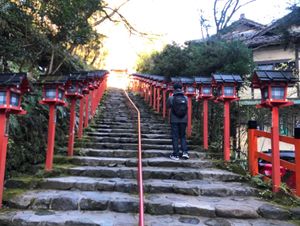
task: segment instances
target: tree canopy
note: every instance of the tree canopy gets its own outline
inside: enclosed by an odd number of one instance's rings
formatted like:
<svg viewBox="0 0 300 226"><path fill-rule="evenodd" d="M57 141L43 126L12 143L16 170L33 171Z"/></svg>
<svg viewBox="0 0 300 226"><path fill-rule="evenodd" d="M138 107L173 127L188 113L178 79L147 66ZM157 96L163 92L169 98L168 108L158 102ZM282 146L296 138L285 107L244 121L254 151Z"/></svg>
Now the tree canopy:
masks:
<svg viewBox="0 0 300 226"><path fill-rule="evenodd" d="M137 71L144 73L157 74L167 76L176 76L183 75L187 76L208 75L217 72L233 73L242 75L243 76L250 74L253 66L251 52L245 45L238 41L228 42L217 40L211 41L190 44L187 46L181 46L175 43L168 45L160 52L155 52L147 56L141 56L141 57L137 66Z"/></svg>
<svg viewBox="0 0 300 226"><path fill-rule="evenodd" d="M37 69L39 73L44 73L48 74L69 71L80 70L87 66L82 62L84 61L91 67L98 67L101 65L102 47L102 41L105 36L98 31L97 26L107 20L114 21L122 21L127 27L131 24L119 13L117 9L110 7L106 1L100 0L29 0L0 0L0 7L0 71L26 71L33 72Z"/></svg>

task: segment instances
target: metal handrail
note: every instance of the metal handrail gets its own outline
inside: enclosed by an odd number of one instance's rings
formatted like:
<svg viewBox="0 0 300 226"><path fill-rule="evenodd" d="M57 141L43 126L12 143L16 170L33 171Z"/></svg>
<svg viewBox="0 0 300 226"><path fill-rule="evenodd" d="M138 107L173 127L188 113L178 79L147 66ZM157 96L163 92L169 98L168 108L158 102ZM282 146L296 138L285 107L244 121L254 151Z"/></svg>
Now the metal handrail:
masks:
<svg viewBox="0 0 300 226"><path fill-rule="evenodd" d="M142 158L141 139L141 129L140 116L140 112L139 110L133 102L126 91L125 89L124 91L125 95L131 104L135 109L137 111L138 117L138 169L137 180L139 191L139 226L144 226L144 203L143 186L142 167Z"/></svg>

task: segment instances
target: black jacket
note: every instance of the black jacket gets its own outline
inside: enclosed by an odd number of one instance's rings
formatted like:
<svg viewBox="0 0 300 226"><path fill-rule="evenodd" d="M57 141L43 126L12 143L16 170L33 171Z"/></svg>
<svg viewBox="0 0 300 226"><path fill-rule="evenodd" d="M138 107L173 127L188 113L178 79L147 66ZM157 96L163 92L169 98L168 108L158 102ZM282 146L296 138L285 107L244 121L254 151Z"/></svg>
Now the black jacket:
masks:
<svg viewBox="0 0 300 226"><path fill-rule="evenodd" d="M167 108L170 109L171 109L170 118L170 122L173 123L187 123L187 113L184 117L180 118L178 117L173 113L171 108L172 108L173 101L174 97L172 97L175 95L179 93L182 93L183 95L183 91L181 89L177 89L173 92L173 96L168 97L167 104ZM188 99L185 95L185 97L187 100L188 102Z"/></svg>

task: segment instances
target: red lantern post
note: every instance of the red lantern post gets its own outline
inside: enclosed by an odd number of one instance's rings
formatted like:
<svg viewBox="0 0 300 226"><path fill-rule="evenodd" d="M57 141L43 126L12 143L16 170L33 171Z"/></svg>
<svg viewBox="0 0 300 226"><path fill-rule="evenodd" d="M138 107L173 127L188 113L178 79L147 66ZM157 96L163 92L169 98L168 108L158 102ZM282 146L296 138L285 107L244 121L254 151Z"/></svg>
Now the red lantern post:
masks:
<svg viewBox="0 0 300 226"><path fill-rule="evenodd" d="M224 138L224 145L223 149L224 155L224 160L226 161L230 161L230 104L231 102L239 99L237 95L237 89L239 85L243 82L240 76L238 75L213 74L212 82L215 87L217 90L217 97L216 101L219 101L224 103Z"/></svg>
<svg viewBox="0 0 300 226"><path fill-rule="evenodd" d="M211 77L195 77L195 80L196 84L199 84L199 93L198 100L203 100L203 146L204 150L208 150L208 100L212 99L213 97L212 87L211 82Z"/></svg>
<svg viewBox="0 0 300 226"><path fill-rule="evenodd" d="M181 81L184 86L185 90L185 94L188 98L188 114L187 131L187 136L188 138L191 137L192 133L192 99L196 94L196 90L194 86L194 78L181 78Z"/></svg>
<svg viewBox="0 0 300 226"><path fill-rule="evenodd" d="M288 86L293 86L297 81L297 80L290 71L275 71L269 70L265 71L261 70L256 70L253 75L253 80L251 86L254 88L260 88L261 92L261 104L257 105L258 109L263 107L271 109L272 113L271 143L272 149L272 173L273 191L275 192L279 191L280 186L281 182L280 171L280 159L279 136L279 108L288 106L293 105L293 102L287 100L287 90Z"/></svg>
<svg viewBox="0 0 300 226"><path fill-rule="evenodd" d="M29 84L25 73L1 73L0 76L0 208L2 208L2 202L4 183L5 172L6 162L7 146L8 142L8 132L9 115L12 114L20 114L18 115L26 114L26 111L23 110L21 106L21 98L24 93L29 91Z"/></svg>
<svg viewBox="0 0 300 226"><path fill-rule="evenodd" d="M49 106L49 110L48 133L47 145L46 160L45 169L46 171L50 171L52 170L54 150L55 135L56 119L56 106L66 106L66 104L64 100L65 94L65 87L64 87L67 81L67 77L65 76L51 75L47 75L42 78L41 82L43 85L43 98L40 102L40 104L50 105Z"/></svg>
<svg viewBox="0 0 300 226"><path fill-rule="evenodd" d="M68 156L73 156L73 152L75 133L75 125L76 107L76 103L77 99L82 99L83 97L83 83L85 79L80 73L73 73L68 76L68 78L69 84L67 85L66 96L70 101L70 115L69 130L68 151Z"/></svg>
<svg viewBox="0 0 300 226"><path fill-rule="evenodd" d="M83 98L80 99L79 114L79 119L78 134L78 138L81 139L83 135L83 129L85 125L84 116L85 108L84 108L87 103L86 104L86 99L89 95L89 91L88 84L89 86L87 74L86 72L82 72L82 79L85 79L82 82L83 86L82 88L82 92Z"/></svg>

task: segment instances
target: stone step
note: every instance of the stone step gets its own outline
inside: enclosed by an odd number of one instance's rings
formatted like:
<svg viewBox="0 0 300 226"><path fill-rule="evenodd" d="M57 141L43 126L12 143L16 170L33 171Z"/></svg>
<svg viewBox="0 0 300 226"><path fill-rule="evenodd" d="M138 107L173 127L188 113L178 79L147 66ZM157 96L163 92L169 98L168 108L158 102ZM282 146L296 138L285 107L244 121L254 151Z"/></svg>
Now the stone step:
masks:
<svg viewBox="0 0 300 226"><path fill-rule="evenodd" d="M132 128L123 129L117 128L103 128L99 129L95 128L88 128L86 131L98 132L103 133L113 133L130 134L128 133L136 134L137 132L137 130ZM166 131L160 130L143 129L142 134L144 133L151 134L171 134L170 132L166 133Z"/></svg>
<svg viewBox="0 0 300 226"><path fill-rule="evenodd" d="M130 122L124 122L113 119L109 120L111 121L106 122L102 122L102 123L95 121L90 125L93 126L128 126L126 127L130 126L135 125L137 124L137 120L133 120ZM166 127L170 127L170 125L168 123L164 122L157 122L156 120L146 119L145 120L141 120L141 126L149 126Z"/></svg>
<svg viewBox="0 0 300 226"><path fill-rule="evenodd" d="M120 117L121 116L112 117L108 114L104 114L99 117L96 117L95 120L96 123L103 124L114 122L136 122L137 120L137 119L131 116L131 117L126 116ZM141 121L144 122L151 122L149 121L156 123L166 123L166 121L160 117L156 117L151 115L141 115Z"/></svg>
<svg viewBox="0 0 300 226"><path fill-rule="evenodd" d="M138 142L138 138L126 137L105 137L95 136L87 137L85 136L82 140L82 141L87 140L87 142L91 142L110 143L116 143L120 144L129 143L133 143L137 144ZM142 144L149 144L164 145L168 145L172 144L172 140L170 138L166 139L162 139L142 138Z"/></svg>
<svg viewBox="0 0 300 226"><path fill-rule="evenodd" d="M65 161L72 164L76 165L85 166L120 166L137 167L137 158L128 158L106 157L90 157L76 156L67 158L63 156L56 156L55 159L56 162L61 162ZM212 161L207 160L195 159L191 159L187 161L175 161L169 158L148 158L142 160L142 165L146 167L146 166L157 167L178 167L201 168L209 168L213 167Z"/></svg>
<svg viewBox="0 0 300 226"><path fill-rule="evenodd" d="M112 143L92 142L93 141L86 143L77 143L76 142L75 147L87 148L104 149L121 149L130 150L137 149L137 144L131 143ZM157 150L169 150L170 152L173 150L172 145L168 145L152 144L143 144L142 142L142 150L156 149ZM188 149L191 150L199 149L201 147L194 145L188 145Z"/></svg>
<svg viewBox="0 0 300 226"><path fill-rule="evenodd" d="M42 225L53 226L108 226L112 225L115 226L127 226L138 225L139 218L138 214L130 213L121 213L109 211L56 211L42 210L38 211L30 210L19 212L13 210L8 212L0 213L0 225L7 226L38 226ZM195 216L181 215L176 214L168 215L155 215L145 214L144 217L145 221L145 225L152 226L176 226L207 225L213 225L215 226L220 225L224 226L228 225L237 226L242 225L249 226L253 225L254 226L295 226L296 224L278 220L256 219L247 219L219 218L211 218Z"/></svg>
<svg viewBox="0 0 300 226"><path fill-rule="evenodd" d="M133 129L137 127L137 124L125 125L113 125L103 124L99 124L97 125L91 125L91 128L96 129L129 129ZM161 126L155 124L153 125L145 125L141 126L142 133L143 131L156 130L160 130L166 133L170 132L170 127L165 125Z"/></svg>
<svg viewBox="0 0 300 226"><path fill-rule="evenodd" d="M84 136L89 137L119 137L121 138L126 137L137 138L137 134L136 132L132 133L106 133L92 132L88 132L84 134L86 135ZM157 139L171 139L171 135L167 134L149 134L143 133L141 134L142 138Z"/></svg>
<svg viewBox="0 0 300 226"><path fill-rule="evenodd" d="M137 156L137 150L132 150L112 149L103 149L83 148L75 148L75 153L78 155L83 156L104 157L111 157L132 158L136 158ZM163 157L168 158L171 153L170 151L162 150L144 150L142 153L142 157L145 158ZM189 154L191 159L196 158L200 158L202 159L206 157L208 153L195 151L190 151Z"/></svg>
<svg viewBox="0 0 300 226"><path fill-rule="evenodd" d="M281 218L285 220L289 219L291 214L288 210L284 209L279 206L272 205L273 208L267 208L271 205L257 198L249 196L245 197L236 196L224 197L191 196L178 194L166 193L160 194L146 194L144 198L145 208L145 213L154 215L179 214L194 216L200 216L213 218L218 217L245 219L257 219L262 217L268 218L271 210L282 213ZM39 209L61 211L77 210L86 211L101 211L108 210L116 212L137 213L139 206L139 200L137 195L119 192L80 191L41 190L33 190L14 196L8 200L4 200L4 204L12 208L37 210Z"/></svg>
<svg viewBox="0 0 300 226"><path fill-rule="evenodd" d="M194 168L172 167L168 167L164 168L160 167L143 167L143 179L170 179L181 180L185 181L198 179L202 180L202 179L206 180L208 179L220 181L244 181L243 176L223 170L217 169L200 169ZM80 167L61 168L66 175L96 177L115 178L115 177L119 178L136 179L137 173L137 167L125 167L113 166L109 167L99 166L78 166ZM60 168L59 166L56 167Z"/></svg>
<svg viewBox="0 0 300 226"><path fill-rule="evenodd" d="M42 189L65 190L97 191L113 191L129 193L137 193L138 191L137 181L134 179L112 178L99 178L70 176L68 177L62 177L39 179L13 178L6 181L6 188L14 189L22 187L28 189ZM170 193L197 196L212 196L216 197L237 196L253 196L259 192L245 183L239 182L227 182L204 180L193 180L187 181L169 180L149 179L143 181L144 193Z"/></svg>

